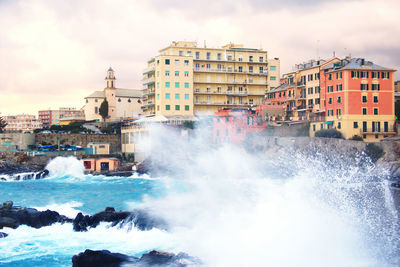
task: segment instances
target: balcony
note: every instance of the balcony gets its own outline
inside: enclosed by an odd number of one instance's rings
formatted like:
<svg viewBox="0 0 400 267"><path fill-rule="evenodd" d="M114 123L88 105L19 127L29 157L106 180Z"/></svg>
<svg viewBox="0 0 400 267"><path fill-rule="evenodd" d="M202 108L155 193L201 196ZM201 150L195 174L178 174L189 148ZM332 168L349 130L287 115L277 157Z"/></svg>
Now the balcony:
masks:
<svg viewBox="0 0 400 267"><path fill-rule="evenodd" d="M219 62L233 62L251 64L261 64L266 65L269 63L265 61L253 60L248 60L248 61L231 58L224 59L222 58L219 59L215 57L204 58L196 57L192 60L197 61L202 61Z"/></svg>
<svg viewBox="0 0 400 267"><path fill-rule="evenodd" d="M144 110L146 110L147 109L155 106L155 104L151 103L149 103L140 107Z"/></svg>
<svg viewBox="0 0 400 267"><path fill-rule="evenodd" d="M240 103L226 102L217 102L199 101L195 101L194 104L197 105L217 106L238 106L243 107L251 105L246 102L244 103Z"/></svg>
<svg viewBox="0 0 400 267"><path fill-rule="evenodd" d="M193 71L196 72L215 73L219 73L238 74L252 75L259 76L266 76L268 75L268 71L259 72L249 71L242 71L227 69L218 69L200 68L194 68Z"/></svg>
<svg viewBox="0 0 400 267"><path fill-rule="evenodd" d="M260 85L267 86L267 82L258 82L256 81L250 82L246 80L240 81L220 81L205 81L197 79L193 81L194 83L203 84L225 84L242 85Z"/></svg>
<svg viewBox="0 0 400 267"><path fill-rule="evenodd" d="M155 77L154 76L146 79L144 79L142 81L144 86L145 85L151 84L155 82Z"/></svg>
<svg viewBox="0 0 400 267"><path fill-rule="evenodd" d="M386 132L385 129L381 127L380 129L365 128L361 128L360 130L360 134L373 134L371 135L378 134L392 135L396 134L396 132L393 126L390 126L387 130Z"/></svg>
<svg viewBox="0 0 400 267"><path fill-rule="evenodd" d="M143 95L143 97L148 97L156 95L155 94L154 90L150 90L152 91L145 92Z"/></svg>
<svg viewBox="0 0 400 267"><path fill-rule="evenodd" d="M143 74L146 74L154 72L154 66L154 65L147 68L143 69Z"/></svg>

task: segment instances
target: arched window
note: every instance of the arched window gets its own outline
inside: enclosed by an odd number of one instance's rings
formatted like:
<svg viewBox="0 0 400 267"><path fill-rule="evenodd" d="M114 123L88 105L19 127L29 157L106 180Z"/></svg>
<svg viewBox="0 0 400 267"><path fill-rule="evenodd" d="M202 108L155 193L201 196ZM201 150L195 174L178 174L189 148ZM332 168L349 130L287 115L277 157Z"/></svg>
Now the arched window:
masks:
<svg viewBox="0 0 400 267"><path fill-rule="evenodd" d="M118 102L121 102L121 99L119 97Z"/></svg>

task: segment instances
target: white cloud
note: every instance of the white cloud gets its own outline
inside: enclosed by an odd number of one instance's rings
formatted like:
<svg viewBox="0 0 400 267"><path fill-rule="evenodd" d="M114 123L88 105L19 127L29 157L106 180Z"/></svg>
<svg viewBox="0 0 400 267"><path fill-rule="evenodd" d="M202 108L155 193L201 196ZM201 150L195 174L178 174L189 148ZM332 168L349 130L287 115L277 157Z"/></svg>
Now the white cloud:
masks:
<svg viewBox="0 0 400 267"><path fill-rule="evenodd" d="M400 3L394 0L374 1L301 1L288 0L276 6L276 1L186 1L161 2L157 0L149 1L104 0L100 1L76 0L68 1L30 0L24 1L0 1L0 24L5 26L0 33L0 112L5 113L34 112L40 109L70 105L80 108L83 104L83 97L93 91L103 88L105 71L111 64L116 71L119 86L125 88L140 88L141 71L145 66L147 60L173 40L197 40L201 46L206 39L208 46L219 46L229 42L242 43L249 47L262 47L269 51L270 57L280 57L283 71L290 71L292 66L296 63L317 57L317 50L322 58L330 57L334 50L339 57L350 53L354 56L366 57L380 65L397 68L400 62L399 53L400 25L396 12L400 7Z"/></svg>

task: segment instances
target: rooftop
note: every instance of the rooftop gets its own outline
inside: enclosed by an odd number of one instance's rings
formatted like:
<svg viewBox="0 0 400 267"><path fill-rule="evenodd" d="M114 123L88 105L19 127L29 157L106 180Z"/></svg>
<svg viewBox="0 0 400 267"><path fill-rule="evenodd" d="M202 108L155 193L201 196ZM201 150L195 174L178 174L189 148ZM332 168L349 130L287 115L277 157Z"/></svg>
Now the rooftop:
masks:
<svg viewBox="0 0 400 267"><path fill-rule="evenodd" d="M321 69L327 70L331 69L331 71L344 70L373 70L392 71L396 71L394 70L389 68L383 67L373 63L372 61L367 61L363 58L346 58L341 60L341 61L336 63L332 63L328 65Z"/></svg>

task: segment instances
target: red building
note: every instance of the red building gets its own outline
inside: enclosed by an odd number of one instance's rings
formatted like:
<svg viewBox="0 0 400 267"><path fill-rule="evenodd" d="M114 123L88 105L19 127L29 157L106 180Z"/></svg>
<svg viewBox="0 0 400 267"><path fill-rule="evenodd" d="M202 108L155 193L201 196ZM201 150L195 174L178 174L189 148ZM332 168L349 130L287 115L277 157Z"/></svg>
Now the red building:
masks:
<svg viewBox="0 0 400 267"><path fill-rule="evenodd" d="M265 129L265 124L261 122L260 118L257 113L253 110L243 109L220 109L217 113L216 111L213 121L213 143L220 143L227 142L231 143L238 144L244 141L248 133L259 132Z"/></svg>
<svg viewBox="0 0 400 267"><path fill-rule="evenodd" d="M365 141L377 141L383 138L395 135L394 124L395 120L394 113L394 81L393 83L394 70L379 66L369 61L359 58L346 58L339 62L330 64L322 68L320 73L321 99L321 109L325 111L325 123L312 123L310 131L312 136L316 131L325 128L335 128L341 132L345 138L350 138L356 135L362 136Z"/></svg>

